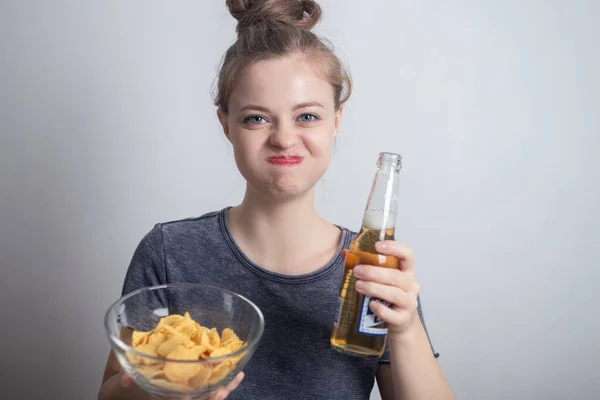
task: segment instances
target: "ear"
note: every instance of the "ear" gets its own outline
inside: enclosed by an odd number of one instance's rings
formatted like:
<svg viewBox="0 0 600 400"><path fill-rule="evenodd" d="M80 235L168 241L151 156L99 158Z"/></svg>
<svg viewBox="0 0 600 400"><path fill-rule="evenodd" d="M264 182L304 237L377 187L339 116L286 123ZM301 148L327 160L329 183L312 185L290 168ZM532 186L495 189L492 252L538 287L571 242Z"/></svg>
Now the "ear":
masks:
<svg viewBox="0 0 600 400"><path fill-rule="evenodd" d="M223 131L228 140L231 142L229 127L227 120L227 116L221 109L217 109L217 116L221 125L223 129Z"/></svg>
<svg viewBox="0 0 600 400"><path fill-rule="evenodd" d="M343 112L343 106L340 106L338 110L337 110L335 114L334 127L334 138L336 137L340 128L341 124L341 120Z"/></svg>

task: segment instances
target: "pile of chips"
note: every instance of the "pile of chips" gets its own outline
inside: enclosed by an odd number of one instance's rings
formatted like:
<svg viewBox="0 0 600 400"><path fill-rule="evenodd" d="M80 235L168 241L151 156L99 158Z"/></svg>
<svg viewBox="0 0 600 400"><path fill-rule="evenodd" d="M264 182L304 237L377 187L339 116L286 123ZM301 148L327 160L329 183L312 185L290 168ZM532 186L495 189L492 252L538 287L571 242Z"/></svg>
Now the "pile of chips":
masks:
<svg viewBox="0 0 600 400"><path fill-rule="evenodd" d="M225 356L245 347L246 343L241 340L231 328L224 328L220 336L216 328L210 329L199 324L186 312L183 316L174 314L161 318L155 328L147 332L133 331L132 338L132 347L138 351L165 360L157 360L128 354L128 358L138 373L146 378L153 384L167 389L186 392L219 382L223 378L234 369L238 361L244 356L245 352L210 363L210 358ZM171 360L208 360L203 363L179 363Z"/></svg>

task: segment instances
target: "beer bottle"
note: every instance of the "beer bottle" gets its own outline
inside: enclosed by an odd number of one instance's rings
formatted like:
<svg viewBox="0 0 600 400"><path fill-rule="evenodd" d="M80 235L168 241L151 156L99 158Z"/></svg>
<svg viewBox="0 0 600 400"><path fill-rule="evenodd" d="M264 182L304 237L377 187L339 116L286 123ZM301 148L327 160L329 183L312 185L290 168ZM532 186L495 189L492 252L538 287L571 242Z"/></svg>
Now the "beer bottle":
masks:
<svg viewBox="0 0 600 400"><path fill-rule="evenodd" d="M368 357L372 356L377 357L381 356L385 348L387 329L385 322L379 319L369 308L370 300L376 300L358 293L355 289L356 278L353 273L353 268L359 264L380 266L390 268L398 268L399 261L396 257L380 255L375 249L375 242L383 240L394 240L397 208L397 191L399 174L401 167L401 156L397 154L382 152L379 156L377 168L365 210L360 231L352 242L347 252L339 295L339 307L330 339L333 348L345 354Z"/></svg>

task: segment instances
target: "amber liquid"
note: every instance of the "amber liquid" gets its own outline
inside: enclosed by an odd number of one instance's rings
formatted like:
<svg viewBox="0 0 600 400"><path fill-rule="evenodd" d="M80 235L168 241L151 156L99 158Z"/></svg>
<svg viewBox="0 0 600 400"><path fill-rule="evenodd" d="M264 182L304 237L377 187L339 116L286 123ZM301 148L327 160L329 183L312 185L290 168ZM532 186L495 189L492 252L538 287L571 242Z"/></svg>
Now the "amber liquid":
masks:
<svg viewBox="0 0 600 400"><path fill-rule="evenodd" d="M339 313L335 322L330 341L333 348L343 353L358 356L371 356L378 357L382 355L385 347L386 339L385 334L367 334L359 332L359 324L364 305L363 306L364 296L356 291L354 286L356 281L352 269L357 265L373 265L391 268L398 268L398 259L394 257L381 255L375 251L375 243L380 240L394 240L394 229L380 230L374 230L363 227L360 232L351 244L345 262L342 284L339 295ZM378 331L386 328L384 321L373 327Z"/></svg>

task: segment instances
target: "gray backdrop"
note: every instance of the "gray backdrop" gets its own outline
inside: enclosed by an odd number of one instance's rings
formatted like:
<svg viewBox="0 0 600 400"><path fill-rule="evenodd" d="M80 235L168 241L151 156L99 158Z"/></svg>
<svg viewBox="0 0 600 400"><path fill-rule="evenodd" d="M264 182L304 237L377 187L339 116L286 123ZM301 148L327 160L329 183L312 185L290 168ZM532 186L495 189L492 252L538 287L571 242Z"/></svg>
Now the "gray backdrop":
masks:
<svg viewBox="0 0 600 400"><path fill-rule="evenodd" d="M355 92L347 107L331 168L318 187L318 209L333 222L358 229L379 151L398 151L404 156L398 239L414 246L426 318L444 370L460 399L594 399L600 389L598 363L600 332L598 278L600 175L600 76L600 1L509 0L401 1L322 0L326 16L318 31L329 36L353 71ZM234 38L234 23L221 0L141 0L67 1L0 0L0 265L2 269L0 351L2 392L12 399L95 399L108 349L101 322L107 306L118 297L126 268L138 240L157 222L194 216L239 202L243 193L231 150L220 131L209 95L220 57Z"/></svg>

